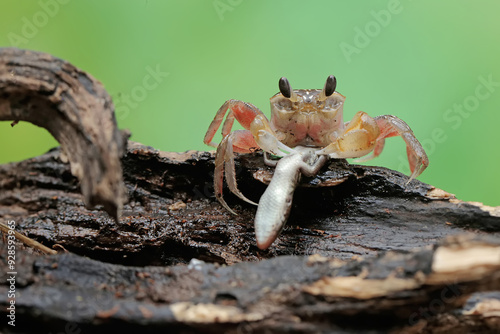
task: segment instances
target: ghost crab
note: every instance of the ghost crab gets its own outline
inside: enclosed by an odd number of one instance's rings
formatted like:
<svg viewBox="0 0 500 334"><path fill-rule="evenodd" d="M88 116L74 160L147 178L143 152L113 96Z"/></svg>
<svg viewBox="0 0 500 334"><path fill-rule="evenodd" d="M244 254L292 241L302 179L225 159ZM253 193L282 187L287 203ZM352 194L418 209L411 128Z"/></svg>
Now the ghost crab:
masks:
<svg viewBox="0 0 500 334"><path fill-rule="evenodd" d="M401 136L406 143L408 160L412 172L408 182L420 175L428 165L428 158L423 148L408 125L403 120L391 115L384 115L373 118L361 111L357 112L351 121L343 123L343 114L344 96L335 91L337 82L335 76L329 75L323 89L292 89L288 80L283 77L279 80L279 88L280 92L271 97L271 118L270 122L259 109L250 103L232 99L225 102L217 112L204 137L204 143L217 148L215 160L214 189L217 200L229 211L236 214L225 202L222 195L224 171L229 189L241 199L257 206L237 189L234 161L234 152L249 153L262 148L266 164L277 167L270 185L262 197L257 211L255 225L257 244L259 248L265 249L276 239L284 225L291 206L291 197L301 174L312 175L318 172L328 158L362 158L357 161L365 161L376 157L382 152L386 137ZM218 146L212 140L221 123L223 139ZM231 131L235 118L246 130ZM267 153L283 158L279 161L269 159Z"/></svg>

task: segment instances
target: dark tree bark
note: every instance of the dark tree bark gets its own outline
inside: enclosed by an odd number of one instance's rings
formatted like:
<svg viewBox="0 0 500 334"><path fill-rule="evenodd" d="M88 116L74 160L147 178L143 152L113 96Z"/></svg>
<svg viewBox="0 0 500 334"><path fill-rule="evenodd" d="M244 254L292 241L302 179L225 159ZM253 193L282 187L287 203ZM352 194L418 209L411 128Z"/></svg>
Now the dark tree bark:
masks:
<svg viewBox="0 0 500 334"><path fill-rule="evenodd" d="M118 165L123 140L114 122L111 103L100 84L69 64L47 55L8 49L0 51L0 119L31 121L48 128L60 142L71 163L67 165L60 148L29 160L0 166L0 221L15 220L17 231L61 252L56 255L44 255L19 243L17 247L16 326L5 329L30 332L34 330L67 331L68 327L97 332L120 329L175 330L183 332L281 332L314 333L324 331L386 333L426 333L453 330L457 333L494 332L499 329L500 295L500 209L461 201L444 191L415 180L406 185L408 177L386 168L352 165L342 160L330 162L315 178L304 178L294 197L294 205L286 228L271 248L263 252L256 247L253 230L254 207L242 202L225 189L225 199L240 215L235 216L225 211L214 198L212 189L214 162L213 153L192 151L181 153L162 152L131 142ZM273 170L263 164L261 152L238 156L236 160L240 190L251 199L258 201ZM107 104L97 112L108 121L90 123L97 108L84 107L98 91ZM72 82L69 98L52 101L68 80ZM0 248L2 274L9 271L6 264L6 246ZM20 84L5 77L13 71L20 78L33 84ZM129 197L117 222L112 217L120 211L126 188ZM43 95L40 82L49 77L52 85ZM6 296L9 285L4 278L0 284L0 295ZM61 73L61 66L76 74L70 80ZM4 297L0 299L3 313L8 302ZM101 205L90 210L85 204L97 205L97 198Z"/></svg>

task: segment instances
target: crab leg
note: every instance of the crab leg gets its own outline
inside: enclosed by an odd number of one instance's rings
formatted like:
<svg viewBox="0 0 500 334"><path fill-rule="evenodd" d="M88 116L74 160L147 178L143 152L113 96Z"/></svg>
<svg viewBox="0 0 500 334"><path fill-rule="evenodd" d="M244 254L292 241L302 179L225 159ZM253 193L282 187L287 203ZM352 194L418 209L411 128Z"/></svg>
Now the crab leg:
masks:
<svg viewBox="0 0 500 334"><path fill-rule="evenodd" d="M406 143L408 159L412 173L408 182L417 177L425 170L429 163L427 156L422 146L415 136L410 128L403 120L391 115L385 115L372 118L363 112L358 112L353 119L348 123L342 135L325 148L318 152L318 154L328 154L333 158L359 158L373 151L370 155L356 161L366 161L378 156L382 152L385 142L385 138L396 136L401 136Z"/></svg>
<svg viewBox="0 0 500 334"><path fill-rule="evenodd" d="M236 183L236 175L234 165L234 152L243 153L247 153L252 152L259 148L276 155L283 156L294 150L279 141L271 127L268 120L260 110L251 104L236 100L227 100L217 112L204 138L204 143L217 148L215 163L214 186L215 195L221 204L232 213L236 214L227 204L223 199L222 194L224 174L224 168L226 171L226 181L230 190L241 199L256 206L257 204L245 197L239 190ZM215 134L222 123L222 133L223 139L218 146L212 141ZM230 132L235 119L246 129Z"/></svg>
<svg viewBox="0 0 500 334"><path fill-rule="evenodd" d="M226 181L231 192L232 192L243 200L251 204L258 205L244 196L237 187L236 178L236 172L235 172L233 147L244 150L242 149L245 147L256 144L250 131L246 130L237 130L225 136L217 148L215 160L214 183L214 193L219 202L229 211L234 214L236 214L227 204L223 198L222 194L223 186L224 169L226 169L225 173Z"/></svg>
<svg viewBox="0 0 500 334"><path fill-rule="evenodd" d="M204 143L213 147L218 147L212 140L215 134L222 123L227 112L227 117L222 126L222 136L225 137L230 133L235 118L245 129L250 130L255 140L256 145L252 147L235 147L233 151L241 153L248 153L260 148L267 152L280 156L293 152L293 149L282 143L276 137L276 135L272 129L269 122L263 113L256 107L252 104L237 100L228 100L221 106L209 127L204 138Z"/></svg>
<svg viewBox="0 0 500 334"><path fill-rule="evenodd" d="M273 243L280 233L284 226L288 217L292 204L293 194L302 174L309 176L315 175L327 160L327 156L317 156L314 150L310 148L297 147L295 153L286 156L282 158L277 162L275 171L270 183L260 199L255 219L255 229L257 245L260 249L266 249Z"/></svg>
<svg viewBox="0 0 500 334"><path fill-rule="evenodd" d="M391 115L382 115L374 118L380 130L380 134L377 139L373 153L368 156L358 160L359 161L365 161L377 157L381 152L384 146L385 138L396 136L401 136L406 144L407 156L412 173L408 182L417 177L425 170L429 163L429 161L424 149L406 122L395 116Z"/></svg>

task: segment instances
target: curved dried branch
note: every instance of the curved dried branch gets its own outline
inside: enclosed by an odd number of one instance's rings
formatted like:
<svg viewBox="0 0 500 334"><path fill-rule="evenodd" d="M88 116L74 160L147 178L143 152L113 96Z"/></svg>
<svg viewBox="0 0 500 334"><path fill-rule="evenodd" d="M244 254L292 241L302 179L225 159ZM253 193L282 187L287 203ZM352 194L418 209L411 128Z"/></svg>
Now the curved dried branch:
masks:
<svg viewBox="0 0 500 334"><path fill-rule="evenodd" d="M80 180L85 202L90 208L101 203L107 212L116 219L120 214L125 197L120 160L124 147L124 138L117 128L112 101L102 85L94 78L65 61L44 53L8 48L0 48L0 120L13 120L13 125L19 121L26 121L47 129L61 145L71 164L71 171Z"/></svg>

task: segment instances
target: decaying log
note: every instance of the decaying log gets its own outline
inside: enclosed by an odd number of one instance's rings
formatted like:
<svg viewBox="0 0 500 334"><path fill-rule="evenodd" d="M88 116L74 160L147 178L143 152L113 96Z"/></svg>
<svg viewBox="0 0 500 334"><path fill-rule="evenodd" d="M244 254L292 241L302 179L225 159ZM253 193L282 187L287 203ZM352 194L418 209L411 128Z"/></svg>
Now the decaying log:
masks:
<svg viewBox="0 0 500 334"><path fill-rule="evenodd" d="M294 204L287 226L275 243L266 252L256 248L253 230L255 208L224 190L227 203L238 212L238 217L229 213L215 200L212 189L214 162L213 153L192 151L181 153L162 152L130 141L120 166L129 202L124 204L121 217L116 221L101 210L113 212L105 201L93 209L88 209L88 187L72 165L81 163L83 151L75 148L71 167L66 163L62 151L58 148L36 158L0 166L0 221L14 220L17 231L59 251L58 255L43 255L17 243L16 327L6 330L68 332L68 325L74 330L98 332L124 329L190 332L280 332L313 333L324 331L386 333L429 333L453 329L454 333L494 332L499 328L500 306L500 209L458 200L451 194L416 180L407 184L408 176L380 167L352 165L342 160L331 161L314 178L304 178L294 197ZM55 118L63 103L43 102L39 86L21 85L16 94L4 94L5 65L21 64L35 56L43 60L48 72L59 73L63 63L84 78L86 74L51 56L8 49L9 57L16 53L19 59L6 63L0 60L0 116L7 111L30 115L14 118L36 122L37 117ZM273 171L263 164L261 152L238 156L236 160L239 188L250 199L257 201ZM118 157L123 138L113 126L104 126L97 137L87 134L88 128L65 120L62 138L77 132L93 138L92 144L103 148L92 157L102 162L110 156ZM111 170L108 162L93 165L95 175L104 175ZM59 80L68 80L64 75L55 75L49 97L55 98ZM118 200L124 193L121 175L113 180ZM7 272L5 246L0 242L1 271ZM88 101L88 90L72 91L77 101ZM0 283L0 296L7 296L8 284L4 278ZM95 109L86 109L78 120L91 119ZM82 143L70 141L63 145L64 153ZM6 299L0 297L1 315L5 320ZM44 106L34 114L31 97ZM29 66L15 65L25 68L23 76L30 78ZM51 122L38 124L53 130ZM64 111L70 110L79 115L78 106ZM29 99L22 100L23 88Z"/></svg>
<svg viewBox="0 0 500 334"><path fill-rule="evenodd" d="M226 200L240 215L234 216L221 207L213 196L213 154L206 152L167 153L130 142L128 151L123 160L124 177L130 200L124 207L124 213L119 223L114 223L103 211L86 209L82 203L77 180L71 175L69 166L61 161L59 149L23 162L0 166L0 214L16 217L18 221L18 230L50 246L58 244L75 253L110 262L132 265L166 265L189 262L193 258L224 264L231 264L242 261L254 261L279 255L307 255L315 253L344 260L357 256L375 255L381 251L396 250L405 251L432 244L447 235L461 233L467 229L481 233L497 235L500 229L500 209L460 201L450 194L416 180L407 185L407 176L381 167L349 165L341 161L334 161L323 169L317 178L302 180L309 187L299 187L296 191L293 208L286 228L270 249L261 252L255 245L253 226L255 207L244 203L225 190ZM256 173L260 175L272 172L263 162L260 152L237 158L239 187L250 199L258 200L266 186L252 176ZM334 186L313 187L312 185L342 182Z"/></svg>
<svg viewBox="0 0 500 334"><path fill-rule="evenodd" d="M11 120L13 126L20 121L27 121L47 129L61 145L71 165L73 175L77 176L81 182L80 187L87 205L91 207L101 203L111 216L118 218L125 198L119 159L123 152L124 137L117 129L113 105L110 97L101 84L92 77L67 62L47 54L11 48L0 48L0 120Z"/></svg>
<svg viewBox="0 0 500 334"><path fill-rule="evenodd" d="M146 326L150 330L221 333L258 332L286 333L290 332L313 333L338 330L344 333L366 331L373 333L394 333L447 332L451 327L454 333L467 333L473 331L485 333L498 331L499 295L478 293L500 289L500 243L498 238L450 237L436 246L414 250L408 253L390 252L374 257L345 261L314 255L308 257L284 256L255 263L245 262L228 267L193 260L188 266L156 267L130 267L101 262L72 254L38 256L22 253L17 270L19 279L17 309L20 314L17 329L26 330L64 328L69 321L83 332L137 330ZM0 293L7 294L7 288L4 284L0 289ZM466 303L472 293L476 294Z"/></svg>

